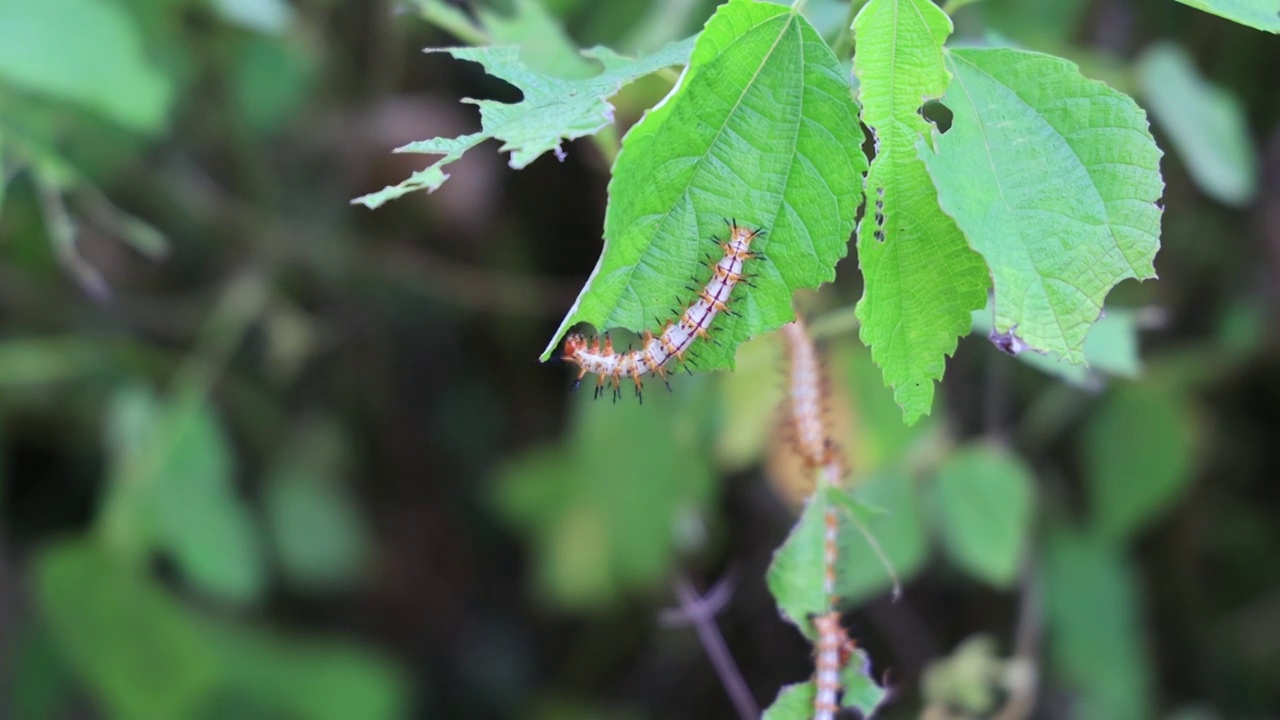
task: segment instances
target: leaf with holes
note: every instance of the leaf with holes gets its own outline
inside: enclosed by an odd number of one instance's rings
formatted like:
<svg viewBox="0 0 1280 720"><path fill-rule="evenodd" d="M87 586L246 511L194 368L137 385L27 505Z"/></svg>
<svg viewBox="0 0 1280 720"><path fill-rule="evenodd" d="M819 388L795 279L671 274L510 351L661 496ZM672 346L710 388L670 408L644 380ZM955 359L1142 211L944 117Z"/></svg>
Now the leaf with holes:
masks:
<svg viewBox="0 0 1280 720"><path fill-rule="evenodd" d="M520 102L511 104L490 100L464 100L480 107L482 131L454 138L437 138L411 143L399 148L395 152L440 155L441 159L397 184L352 200L372 209L411 192L436 190L448 179L444 167L487 139L498 139L504 142L500 150L511 152L510 167L520 170L548 151L560 154L562 141L593 135L613 121L613 109L608 100L626 84L668 66L684 63L690 51L691 41L681 41L639 60L629 61L614 55L598 52L594 56L606 66L604 72L587 79L562 79L530 68L522 60L520 47L500 46L438 50L459 59L479 63L492 75L508 82L520 89L525 96Z"/></svg>
<svg viewBox="0 0 1280 720"><path fill-rule="evenodd" d="M962 233L938 205L937 192L914 147L932 127L918 114L925 99L943 95L949 76L943 62L942 44L953 28L947 15L929 0L871 0L853 21L858 48L853 67L859 79L864 121L875 132L877 152L867 179L868 208L858 229L858 255L865 282L864 294L857 307L862 339L869 347L909 424L930 411L935 382L943 376L946 356L954 352L959 337L969 332L970 312L983 306L989 281L984 260L968 246Z"/></svg>
<svg viewBox="0 0 1280 720"><path fill-rule="evenodd" d="M695 365L706 370L732 367L735 349L749 337L778 328L793 317L791 294L800 287L815 287L834 278L834 264L845 255L861 193L861 175L867 166L848 76L818 33L793 9L770 3L736 0L720 7L702 32L678 89L628 133L614 170L605 225L606 247L589 281L541 357L550 358L563 334L576 323L589 323L597 329L653 330L683 302L681 287L703 284L711 275L704 262L709 251L719 252L706 239L715 232L724 238L725 219L736 218L742 225L769 230L751 247L766 254L747 263L755 287L742 289L731 305L735 315L718 317L711 333L718 343L696 349Z"/></svg>
<svg viewBox="0 0 1280 720"><path fill-rule="evenodd" d="M1146 116L1132 99L1098 82L1083 78L1074 64L1043 54L1011 49L969 49L949 51L946 60L953 77L943 101L954 113L951 130L917 146L938 189L940 203L991 268L995 294L995 330L1018 335L1030 348L1083 363L1085 336L1100 314L1105 296L1120 280L1154 278L1153 260L1159 245L1160 206L1156 205L1164 186L1158 169L1161 153L1150 135Z"/></svg>

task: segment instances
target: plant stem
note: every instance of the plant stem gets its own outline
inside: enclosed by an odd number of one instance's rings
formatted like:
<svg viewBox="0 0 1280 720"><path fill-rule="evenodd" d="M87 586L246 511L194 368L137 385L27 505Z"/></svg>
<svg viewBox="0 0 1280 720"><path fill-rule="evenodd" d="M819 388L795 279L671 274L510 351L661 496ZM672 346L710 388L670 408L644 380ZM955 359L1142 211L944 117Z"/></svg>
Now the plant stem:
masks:
<svg viewBox="0 0 1280 720"><path fill-rule="evenodd" d="M745 682L714 621L714 608L708 608L708 604L700 597L688 579L682 576L676 580L675 591L682 608L693 622L700 641L741 720L755 720L760 717L760 711Z"/></svg>

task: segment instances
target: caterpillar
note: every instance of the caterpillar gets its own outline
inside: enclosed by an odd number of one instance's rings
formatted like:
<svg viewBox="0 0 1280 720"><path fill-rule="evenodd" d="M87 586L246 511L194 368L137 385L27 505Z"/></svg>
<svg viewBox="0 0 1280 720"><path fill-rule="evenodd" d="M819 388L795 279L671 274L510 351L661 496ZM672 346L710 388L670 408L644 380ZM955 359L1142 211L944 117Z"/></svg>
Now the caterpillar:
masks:
<svg viewBox="0 0 1280 720"><path fill-rule="evenodd" d="M807 465L818 471L820 487L838 488L846 472L837 447L829 437L822 413L822 373L814 343L798 313L797 319L781 328L789 356L788 392L790 421L794 425L797 450ZM836 567L838 558L839 522L836 508L829 505L824 511L823 568L823 589L828 601L828 612L812 618L817 637L815 645L815 682L814 720L834 720L839 711L839 701L843 688L841 674L856 646L841 624L841 614L837 608Z"/></svg>
<svg viewBox="0 0 1280 720"><path fill-rule="evenodd" d="M664 366L672 359L681 360L697 338L709 339L708 329L719 313L732 314L728 307L734 287L748 280L743 272L745 262L760 255L750 251L751 242L765 233L763 229L749 229L729 220L729 239L720 245L725 254L712 268L713 274L709 281L697 294L696 299L681 312L677 320L667 322L661 333L656 336L646 330L643 335L643 345L639 350L616 353L610 338L605 334L603 344L599 337L589 340L580 333L571 333L566 338L562 360L579 366L576 387L588 373L598 376L594 396L602 396L607 382L611 382L615 403L621 394L621 378L628 377L633 381L637 397L642 398L642 376L651 373L656 374L670 390Z"/></svg>

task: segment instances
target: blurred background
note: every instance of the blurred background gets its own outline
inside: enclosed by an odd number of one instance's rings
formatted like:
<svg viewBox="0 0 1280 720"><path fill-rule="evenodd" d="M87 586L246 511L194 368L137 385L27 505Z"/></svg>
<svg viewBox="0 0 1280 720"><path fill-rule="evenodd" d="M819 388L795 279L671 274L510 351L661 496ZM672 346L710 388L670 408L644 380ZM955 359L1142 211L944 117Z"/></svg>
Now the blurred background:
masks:
<svg viewBox="0 0 1280 720"><path fill-rule="evenodd" d="M570 392L569 368L536 360L597 260L615 133L567 144L563 163L549 156L516 173L489 142L453 165L445 187L370 211L348 201L403 179L430 159L389 151L413 140L475 132L479 116L461 97L518 100L520 93L471 65L422 48L494 41L524 45L531 65L597 43L631 55L695 33L715 7L709 0L553 0L501 3L376 0L0 0L0 716L18 718L730 718L736 714L690 623L689 592L720 587L718 626L756 704L811 673L810 646L777 613L763 578L807 491L777 428L783 371L777 338L764 337L740 351L738 373L679 378L674 393L613 405ZM931 418L908 429L857 339L851 311L862 290L854 258L841 262L838 282L798 299L825 343L835 417L859 493L889 511L874 526L903 581L903 598L891 603L888 578L872 561L856 564L846 622L895 692L884 718L1280 718L1280 363L1275 336L1280 259L1280 38L1159 0L954 1L958 40L1020 45L1066 56L1146 106L1165 157L1164 239L1155 282L1122 284L1109 299L1106 337L1090 337L1092 372L1002 356L977 330L952 359ZM614 99L621 132L670 89L671 73L644 78ZM833 42L850 12L846 3L809 0L805 14ZM984 522L1020 506L1011 541L982 537ZM1013 575L984 565L997 542L1019 562Z"/></svg>

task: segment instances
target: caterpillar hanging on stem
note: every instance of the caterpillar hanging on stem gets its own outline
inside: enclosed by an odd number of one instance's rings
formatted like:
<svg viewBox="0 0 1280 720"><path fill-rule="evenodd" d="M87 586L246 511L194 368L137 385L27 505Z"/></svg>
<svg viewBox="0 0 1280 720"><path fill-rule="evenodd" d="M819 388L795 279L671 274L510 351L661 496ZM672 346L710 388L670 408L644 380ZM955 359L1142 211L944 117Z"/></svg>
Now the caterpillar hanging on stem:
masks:
<svg viewBox="0 0 1280 720"><path fill-rule="evenodd" d="M763 229L749 229L732 220L725 220L729 227L729 239L720 245L725 255L712 267L712 276L705 286L696 290L696 299L680 312L677 320L667 322L658 336L645 330L641 349L620 353L616 352L608 335L589 340L580 333L571 333L566 338L562 359L579 367L576 386L587 374L597 375L594 396L598 398L605 392L606 383L611 383L614 402L621 396L621 382L624 377L633 380L636 396L642 400L642 376L655 373L670 390L665 367L673 358L681 362L697 339L711 341L709 328L720 313L732 314L729 305L734 288L740 283L748 284L749 280L743 271L746 262L760 255L750 251L751 242L765 233Z"/></svg>

